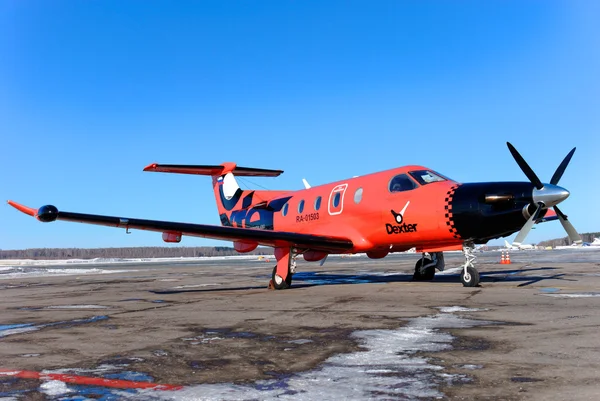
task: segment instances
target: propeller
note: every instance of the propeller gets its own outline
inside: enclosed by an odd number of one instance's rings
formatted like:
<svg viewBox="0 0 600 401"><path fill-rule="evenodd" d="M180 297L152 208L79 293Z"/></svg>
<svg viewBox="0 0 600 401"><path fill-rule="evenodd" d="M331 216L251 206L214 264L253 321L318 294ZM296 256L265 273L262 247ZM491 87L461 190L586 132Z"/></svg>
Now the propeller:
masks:
<svg viewBox="0 0 600 401"><path fill-rule="evenodd" d="M535 211L520 230L513 242L513 246L520 246L526 237L541 213L546 208L553 207L557 215L571 242L579 245L583 242L576 230L569 221L567 216L559 209L557 205L569 196L569 191L557 185L565 171L576 149L575 147L568 153L556 170L551 179L549 184L543 184L539 178L512 144L506 142L509 150L516 162L535 188L532 192L532 197L537 206Z"/></svg>

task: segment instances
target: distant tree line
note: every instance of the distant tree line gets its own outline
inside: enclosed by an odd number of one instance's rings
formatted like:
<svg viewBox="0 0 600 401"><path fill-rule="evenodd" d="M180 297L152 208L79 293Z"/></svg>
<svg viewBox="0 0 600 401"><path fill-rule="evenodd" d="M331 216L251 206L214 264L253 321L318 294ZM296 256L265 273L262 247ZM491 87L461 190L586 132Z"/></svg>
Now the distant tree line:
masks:
<svg viewBox="0 0 600 401"><path fill-rule="evenodd" d="M571 245L571 243L567 236L562 238L554 239L541 242L537 245L546 247L551 246L551 247L562 246L566 246ZM589 243L593 242L594 238L600 238L600 232L595 232L591 233L587 233L579 234L584 242L589 242Z"/></svg>
<svg viewBox="0 0 600 401"><path fill-rule="evenodd" d="M42 259L46 260L61 259L83 259L106 258L156 258L179 257L205 257L241 255L231 247L126 247L124 248L36 248L20 250L0 250L0 259ZM249 254L260 255L273 255L273 250L269 248L260 247Z"/></svg>

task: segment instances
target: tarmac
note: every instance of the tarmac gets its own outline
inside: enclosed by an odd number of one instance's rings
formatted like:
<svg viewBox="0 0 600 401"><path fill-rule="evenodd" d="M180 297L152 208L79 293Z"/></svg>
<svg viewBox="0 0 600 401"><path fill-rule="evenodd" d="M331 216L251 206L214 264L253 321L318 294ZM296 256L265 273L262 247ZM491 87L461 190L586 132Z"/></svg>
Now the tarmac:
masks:
<svg viewBox="0 0 600 401"><path fill-rule="evenodd" d="M457 268L463 260L461 253L445 253L446 269L431 282L411 281L417 254L400 254L373 261L364 256L330 257L325 264L300 262L291 289L276 291L266 289L274 261L252 259L157 263L124 263L0 268L0 400L118 400L340 399L561 400L600 400L600 250L511 251L511 265L499 264L500 252L478 252L477 266L481 273L481 285L472 289L461 286Z"/></svg>

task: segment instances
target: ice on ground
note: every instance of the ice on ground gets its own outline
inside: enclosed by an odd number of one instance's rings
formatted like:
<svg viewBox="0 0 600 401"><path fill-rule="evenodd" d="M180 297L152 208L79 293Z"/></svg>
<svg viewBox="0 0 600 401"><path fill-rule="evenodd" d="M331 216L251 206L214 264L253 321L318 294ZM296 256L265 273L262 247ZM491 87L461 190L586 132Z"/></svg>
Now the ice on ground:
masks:
<svg viewBox="0 0 600 401"><path fill-rule="evenodd" d="M483 367L483 365L468 364L457 366L460 368L464 369L473 370L482 369Z"/></svg>
<svg viewBox="0 0 600 401"><path fill-rule="evenodd" d="M430 316L411 319L408 324L395 330L363 330L352 333L362 347L362 351L332 356L317 369L271 380L265 380L246 385L229 383L200 385L187 387L181 390L160 393L143 390L135 394L127 395L128 399L143 400L220 400L225 399L248 400L320 400L367 399L374 400L440 398L445 396L437 389L440 384L451 384L467 380L466 376L445 373L442 366L432 363L430 359L416 354L420 352L434 352L451 348L452 335L439 330L445 328L465 328L491 324L494 322L479 321L460 317L446 311ZM440 309L458 311L456 307L440 308Z"/></svg>
<svg viewBox="0 0 600 401"><path fill-rule="evenodd" d="M439 307L440 312L445 313L466 312L474 312L486 310L487 309L472 308L468 308L460 306L452 306L450 307Z"/></svg>
<svg viewBox="0 0 600 401"><path fill-rule="evenodd" d="M32 324L14 324L10 325L0 325L0 338L5 337L11 335L24 333L39 330L39 327L35 326Z"/></svg>
<svg viewBox="0 0 600 401"><path fill-rule="evenodd" d="M47 306L40 309L107 309L111 307L100 305L84 304L82 305L57 305Z"/></svg>
<svg viewBox="0 0 600 401"><path fill-rule="evenodd" d="M207 283L205 284L187 285L183 285L172 287L174 289L196 288L201 287L213 286L217 286L219 284L213 283Z"/></svg>
<svg viewBox="0 0 600 401"><path fill-rule="evenodd" d="M541 295L554 297L565 298L583 298L596 297L600 297L600 292L591 292L587 293L544 293L539 295Z"/></svg>
<svg viewBox="0 0 600 401"><path fill-rule="evenodd" d="M436 275L445 275L459 273L463 270L463 267L457 267L453 268L447 269L443 271L436 271Z"/></svg>
<svg viewBox="0 0 600 401"><path fill-rule="evenodd" d="M37 325L29 324L0 325L0 338L5 337L9 335L20 334L38 330L45 328L51 327L55 327L77 325L96 322L97 321L108 319L108 316L94 316L89 318L77 319L66 321L61 321L42 324Z"/></svg>
<svg viewBox="0 0 600 401"><path fill-rule="evenodd" d="M43 260L21 259L7 259L0 261L0 265L12 267L17 266L29 266L68 265L103 264L130 263L183 263L201 261L243 260L259 260L259 255L235 255L231 256L195 257L178 257L156 258L104 258L82 259ZM260 255L264 258L274 258L274 255Z"/></svg>
<svg viewBox="0 0 600 401"><path fill-rule="evenodd" d="M299 339L295 340L287 341L287 343L295 344L300 345L310 343L314 342L312 341L314 340L306 339Z"/></svg>
<svg viewBox="0 0 600 401"><path fill-rule="evenodd" d="M41 392L49 396L58 396L66 394L72 392L67 386L64 382L56 380L52 380L42 383L40 386L40 392Z"/></svg>
<svg viewBox="0 0 600 401"><path fill-rule="evenodd" d="M85 269L63 268L25 267L18 266L0 270L0 279L8 279L30 277L64 276L77 275L102 274L109 274L120 273L135 272L140 270L119 270L91 268Z"/></svg>

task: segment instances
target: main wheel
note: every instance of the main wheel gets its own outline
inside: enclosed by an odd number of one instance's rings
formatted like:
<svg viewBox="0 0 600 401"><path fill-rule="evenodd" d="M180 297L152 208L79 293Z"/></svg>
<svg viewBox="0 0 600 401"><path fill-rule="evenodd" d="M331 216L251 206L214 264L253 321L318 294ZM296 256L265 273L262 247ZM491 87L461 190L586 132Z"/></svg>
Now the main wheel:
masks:
<svg viewBox="0 0 600 401"><path fill-rule="evenodd" d="M464 268L461 274L461 280L463 284L463 286L468 287L475 287L479 285L480 277L479 278L479 273L475 268L468 266L465 273Z"/></svg>
<svg viewBox="0 0 600 401"><path fill-rule="evenodd" d="M273 268L272 275L272 281L274 288L278 290L290 288L292 280L292 276L291 272L288 271L287 279L283 280L279 275L276 274L277 269L277 265Z"/></svg>
<svg viewBox="0 0 600 401"><path fill-rule="evenodd" d="M427 258L421 258L416 262L414 275L413 276L413 280L418 281L430 281L434 279L435 273L435 266L431 266L425 269L425 271L421 272L421 267L428 264L432 263L432 260Z"/></svg>

